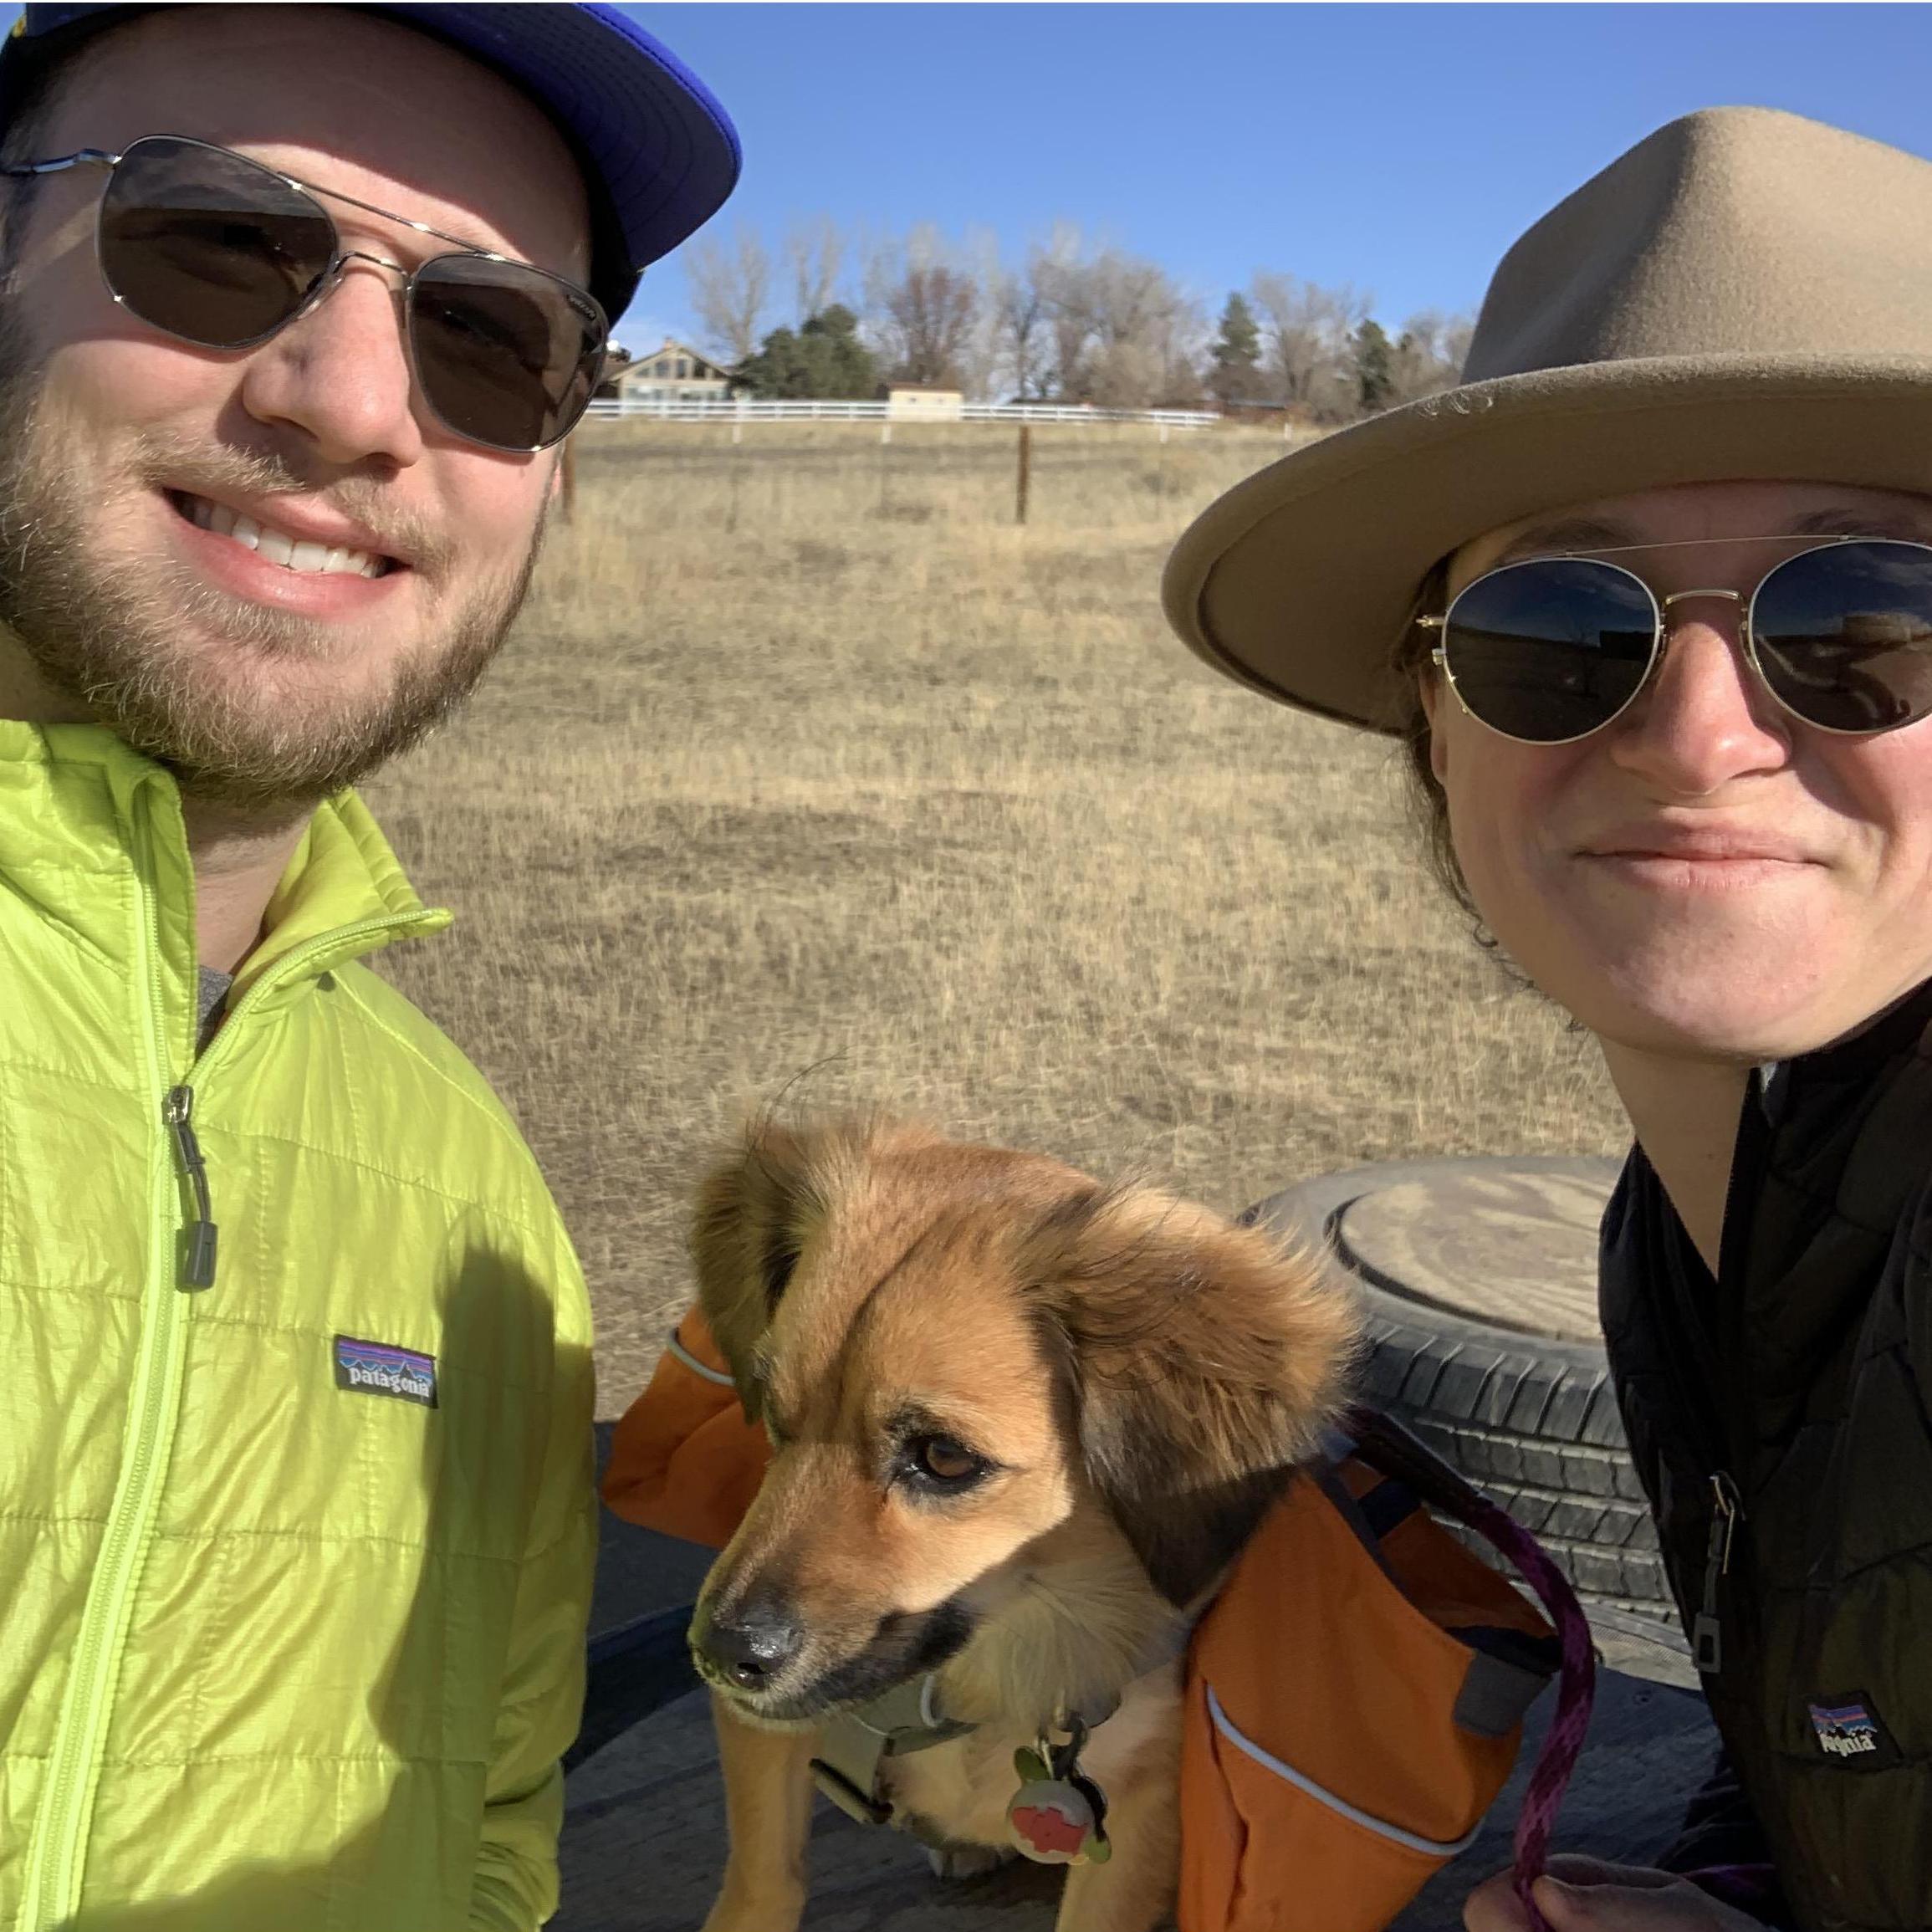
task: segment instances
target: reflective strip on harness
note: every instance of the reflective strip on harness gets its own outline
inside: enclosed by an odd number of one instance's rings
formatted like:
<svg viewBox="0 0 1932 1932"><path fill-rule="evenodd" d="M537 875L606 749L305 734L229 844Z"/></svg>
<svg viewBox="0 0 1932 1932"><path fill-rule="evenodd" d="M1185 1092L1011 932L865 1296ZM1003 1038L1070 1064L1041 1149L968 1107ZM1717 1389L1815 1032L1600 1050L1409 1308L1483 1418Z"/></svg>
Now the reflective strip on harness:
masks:
<svg viewBox="0 0 1932 1932"><path fill-rule="evenodd" d="M672 1335L666 1342L666 1350L689 1371L710 1383L728 1388L736 1387L733 1379L729 1373L712 1368L699 1360Z"/></svg>
<svg viewBox="0 0 1932 1932"><path fill-rule="evenodd" d="M1204 1686L1209 1712L1217 1731L1259 1765L1341 1816L1367 1830L1415 1852L1437 1859L1452 1858L1471 1845L1480 1831L1481 1820L1461 1837L1447 1843L1431 1840L1366 1813L1321 1786L1250 1740L1228 1718L1211 1684Z"/></svg>

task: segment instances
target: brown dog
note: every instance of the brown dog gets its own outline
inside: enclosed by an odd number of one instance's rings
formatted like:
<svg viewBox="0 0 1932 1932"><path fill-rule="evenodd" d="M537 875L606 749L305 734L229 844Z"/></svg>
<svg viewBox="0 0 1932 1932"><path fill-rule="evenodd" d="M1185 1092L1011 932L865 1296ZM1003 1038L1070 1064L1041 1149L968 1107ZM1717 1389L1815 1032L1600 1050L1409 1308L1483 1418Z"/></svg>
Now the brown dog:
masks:
<svg viewBox="0 0 1932 1932"><path fill-rule="evenodd" d="M923 1731L841 1784L849 1802L923 1837L940 1871L982 1870L1007 1853L1019 1748L1066 1743L1076 1721L1093 1731L1071 1775L1105 1790L1107 1861L1073 1865L1057 1921L1061 1932L1144 1932L1172 1913L1178 1861L1179 1652L1196 1608L1337 1407L1356 1331L1348 1301L1268 1237L1149 1188L1110 1188L1045 1157L953 1142L903 1123L760 1129L703 1183L693 1239L703 1308L749 1412L764 1418L776 1452L755 1503L701 1592L691 1643L714 1694L732 1847L708 1932L790 1932L802 1914L812 1771L842 1713L919 1710Z"/></svg>

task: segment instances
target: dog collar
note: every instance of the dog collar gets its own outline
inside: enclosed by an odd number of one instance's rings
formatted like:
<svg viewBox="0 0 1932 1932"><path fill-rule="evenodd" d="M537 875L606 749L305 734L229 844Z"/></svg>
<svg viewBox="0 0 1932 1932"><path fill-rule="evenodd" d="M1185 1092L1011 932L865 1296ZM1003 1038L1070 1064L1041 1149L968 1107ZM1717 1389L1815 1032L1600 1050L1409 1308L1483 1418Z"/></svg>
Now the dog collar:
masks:
<svg viewBox="0 0 1932 1932"><path fill-rule="evenodd" d="M880 1767L886 1757L907 1756L971 1733L975 1725L946 1718L938 1709L937 1674L929 1674L895 1687L866 1705L834 1718L822 1735L820 1754L810 1761L810 1771L820 1789L849 1815L862 1823L885 1823L892 1817L892 1807L879 1797Z"/></svg>
<svg viewBox="0 0 1932 1932"><path fill-rule="evenodd" d="M820 1751L809 1766L817 1787L846 1814L862 1824L886 1824L894 1818L893 1807L880 1796L881 1768L886 1758L908 1756L968 1735L979 1727L976 1724L946 1717L940 1705L937 1672L897 1685L867 1705L834 1718L821 1734ZM1137 1679L1181 1657L1192 1638L1193 1623L1186 1618L1156 1640L1137 1662L1133 1675ZM1117 1711L1121 1699L1117 1693L1088 1720L1083 1713L1061 1714L1054 1728L1075 1732L1083 1741Z"/></svg>

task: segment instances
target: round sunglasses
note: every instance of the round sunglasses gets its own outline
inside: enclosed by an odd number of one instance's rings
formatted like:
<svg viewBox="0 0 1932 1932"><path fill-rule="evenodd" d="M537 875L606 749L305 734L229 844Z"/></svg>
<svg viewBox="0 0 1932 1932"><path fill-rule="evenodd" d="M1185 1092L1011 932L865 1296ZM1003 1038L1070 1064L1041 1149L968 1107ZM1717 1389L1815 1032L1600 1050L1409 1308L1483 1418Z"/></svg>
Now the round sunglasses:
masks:
<svg viewBox="0 0 1932 1932"><path fill-rule="evenodd" d="M401 274L406 345L415 381L427 408L452 433L492 450L530 453L555 445L581 419L606 364L609 323L590 293L560 278L350 197L304 183L227 149L176 135L139 138L119 155L88 148L56 159L0 167L0 174L33 177L89 166L108 170L95 230L98 264L112 299L159 332L198 346L237 351L258 345L316 306L356 260ZM345 204L456 247L411 268L386 258L347 248L320 197Z"/></svg>
<svg viewBox="0 0 1932 1932"><path fill-rule="evenodd" d="M1741 644L1753 674L1781 708L1806 724L1837 735L1868 736L1895 730L1932 714L1932 544L1846 536L1817 544L1774 565L1748 595L1731 589L1690 589L1659 598L1636 573L1597 554L1571 554L1504 565L1474 580L1439 614L1416 620L1441 637L1431 654L1464 708L1493 731L1521 742L1555 746L1598 732L1621 715L1644 687L1664 655L1669 611L1688 600L1724 599L1744 606ZM1623 545L1632 550L1680 546Z"/></svg>

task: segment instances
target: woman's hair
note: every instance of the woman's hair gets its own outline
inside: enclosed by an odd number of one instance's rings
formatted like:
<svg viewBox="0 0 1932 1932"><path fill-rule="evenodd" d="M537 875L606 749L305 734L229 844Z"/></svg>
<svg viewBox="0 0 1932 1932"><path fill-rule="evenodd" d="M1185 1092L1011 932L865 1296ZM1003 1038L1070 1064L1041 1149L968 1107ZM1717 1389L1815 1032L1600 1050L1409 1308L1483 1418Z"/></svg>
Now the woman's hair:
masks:
<svg viewBox="0 0 1932 1932"><path fill-rule="evenodd" d="M1431 763L1429 728L1422 697L1423 680L1435 674L1431 656L1439 634L1414 621L1424 616L1440 615L1447 602L1449 560L1446 556L1430 569L1418 588L1410 617L1391 661L1403 707L1401 733L1404 748L1410 808L1423 838L1430 869L1461 910L1475 923L1480 940L1490 943L1453 849L1446 796Z"/></svg>

